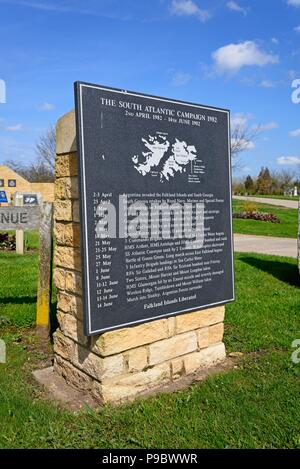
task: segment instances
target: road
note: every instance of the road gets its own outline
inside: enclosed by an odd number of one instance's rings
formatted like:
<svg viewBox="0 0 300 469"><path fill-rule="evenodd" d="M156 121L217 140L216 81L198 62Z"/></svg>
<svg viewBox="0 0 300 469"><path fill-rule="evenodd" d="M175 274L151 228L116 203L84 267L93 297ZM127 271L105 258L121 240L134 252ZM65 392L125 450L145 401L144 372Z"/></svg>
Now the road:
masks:
<svg viewBox="0 0 300 469"><path fill-rule="evenodd" d="M267 198L253 197L237 196L233 196L233 199L241 200L245 201L275 205L284 207L297 209L298 207L298 201L292 200L281 199Z"/></svg>
<svg viewBox="0 0 300 469"><path fill-rule="evenodd" d="M234 247L235 251L240 252L252 252L264 254L274 255L281 256L285 256L297 258L297 239L289 238L281 238L265 236L246 235L238 234L234 234Z"/></svg>

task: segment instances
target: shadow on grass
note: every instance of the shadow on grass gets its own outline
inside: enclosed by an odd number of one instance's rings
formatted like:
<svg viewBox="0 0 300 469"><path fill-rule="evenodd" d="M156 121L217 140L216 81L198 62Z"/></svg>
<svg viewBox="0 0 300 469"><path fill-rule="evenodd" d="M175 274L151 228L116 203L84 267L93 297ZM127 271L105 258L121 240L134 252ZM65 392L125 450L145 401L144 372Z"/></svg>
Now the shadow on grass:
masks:
<svg viewBox="0 0 300 469"><path fill-rule="evenodd" d="M283 261L278 261L258 258L250 256L240 257L240 261L259 269L270 274L279 280L289 284L289 285L299 287L300 285L300 278L297 266Z"/></svg>
<svg viewBox="0 0 300 469"><path fill-rule="evenodd" d="M26 296L22 297L5 297L0 299L0 304L33 304L37 302L37 298L35 296L31 297L29 296Z"/></svg>

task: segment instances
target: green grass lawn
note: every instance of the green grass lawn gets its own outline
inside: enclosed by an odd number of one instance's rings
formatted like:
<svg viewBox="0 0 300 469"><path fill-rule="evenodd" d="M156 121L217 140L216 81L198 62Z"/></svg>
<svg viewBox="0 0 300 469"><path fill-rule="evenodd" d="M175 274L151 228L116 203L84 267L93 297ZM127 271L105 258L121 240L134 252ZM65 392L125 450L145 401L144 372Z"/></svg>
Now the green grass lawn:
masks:
<svg viewBox="0 0 300 469"><path fill-rule="evenodd" d="M253 220L233 219L233 228L235 233L267 236L297 238L298 228L298 210L266 204L254 203L258 211L265 212L270 212L276 215L280 218L281 222L280 224ZM237 212L244 211L247 202L237 200L233 200L233 212Z"/></svg>
<svg viewBox="0 0 300 469"><path fill-rule="evenodd" d="M27 249L38 249L39 245L39 232L37 231L27 231L29 232L25 232L25 245Z"/></svg>
<svg viewBox="0 0 300 469"><path fill-rule="evenodd" d="M37 280L38 258L38 253L34 254L18 255L13 252L0 253L0 271L1 275L0 290L0 318L4 319L14 325L30 327L33 324L35 317Z"/></svg>
<svg viewBox="0 0 300 469"><path fill-rule="evenodd" d="M292 341L300 338L300 322L299 313L300 301L299 278L295 259L250 254L238 254L235 261L236 275L237 301L226 307L225 339L227 351L241 351L245 353L234 369L177 393L155 397L118 408L107 407L97 412L86 409L77 414L60 408L45 399L40 389L33 381L31 372L47 359L44 352L38 349L31 327L35 317L37 254L31 254L21 257L11 253L0 255L1 282L0 287L0 315L3 319L0 328L0 337L6 341L8 350L7 364L0 364L0 448L234 448L300 448L300 420L299 389L300 364L296 365L291 362Z"/></svg>

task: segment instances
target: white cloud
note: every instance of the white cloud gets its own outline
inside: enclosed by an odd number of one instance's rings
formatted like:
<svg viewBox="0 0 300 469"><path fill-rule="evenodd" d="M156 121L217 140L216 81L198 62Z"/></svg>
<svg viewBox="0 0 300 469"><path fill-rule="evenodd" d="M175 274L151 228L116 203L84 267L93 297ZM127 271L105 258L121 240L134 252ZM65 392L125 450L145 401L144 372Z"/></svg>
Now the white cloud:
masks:
<svg viewBox="0 0 300 469"><path fill-rule="evenodd" d="M251 114L249 114L237 113L232 115L231 120L231 126L233 129L239 127L245 127L249 126L249 121L253 119L255 117ZM259 132L263 132L272 130L278 128L278 124L276 122L272 121L265 124L255 124L251 126L251 130Z"/></svg>
<svg viewBox="0 0 300 469"><path fill-rule="evenodd" d="M300 128L289 132L290 137L300 137Z"/></svg>
<svg viewBox="0 0 300 469"><path fill-rule="evenodd" d="M235 44L231 43L216 50L212 55L216 67L219 72L226 72L237 73L243 66L265 66L265 65L278 63L279 59L278 56L262 51L254 41L246 41L244 42Z"/></svg>
<svg viewBox="0 0 300 469"><path fill-rule="evenodd" d="M300 33L300 25L298 25L298 26L293 29L298 33Z"/></svg>
<svg viewBox="0 0 300 469"><path fill-rule="evenodd" d="M258 130L261 132L272 130L278 128L278 124L275 122L274 121L258 126Z"/></svg>
<svg viewBox="0 0 300 469"><path fill-rule="evenodd" d="M49 111L55 109L55 105L47 102L44 102L44 103L37 106L37 109L41 111Z"/></svg>
<svg viewBox="0 0 300 469"><path fill-rule="evenodd" d="M181 16L194 16L201 20L203 22L207 21L211 16L211 13L207 10L202 9L192 0L172 0L171 7L171 12L176 15Z"/></svg>
<svg viewBox="0 0 300 469"><path fill-rule="evenodd" d="M244 173L248 173L248 175L251 171L252 173L252 168L249 166L245 166L241 168L241 171Z"/></svg>
<svg viewBox="0 0 300 469"><path fill-rule="evenodd" d="M231 120L231 126L233 135L235 135L235 131L237 133L239 142L241 142L245 150L253 150L256 146L253 140L255 140L256 136L257 135L263 132L272 130L278 128L278 124L276 122L272 121L268 123L260 125L258 124L250 125L250 121L255 117L251 114L236 113L232 115ZM243 134L244 131L246 135L250 137L244 139L244 140L240 138ZM237 139L232 137L231 141L233 146L235 145ZM252 137L252 141L248 139Z"/></svg>
<svg viewBox="0 0 300 469"><path fill-rule="evenodd" d="M260 84L259 86L265 88L274 88L276 85L277 84L273 81L269 80L263 80Z"/></svg>
<svg viewBox="0 0 300 469"><path fill-rule="evenodd" d="M190 82L191 79L191 75L187 73L181 72L175 72L172 78L172 85L177 86L183 86Z"/></svg>
<svg viewBox="0 0 300 469"><path fill-rule="evenodd" d="M284 156L277 158L277 164L282 165L292 165L297 166L295 165L300 165L300 157L296 156Z"/></svg>
<svg viewBox="0 0 300 469"><path fill-rule="evenodd" d="M17 132L23 130L23 125L19 123L20 124L18 124L11 126L6 127L6 131L11 132Z"/></svg>
<svg viewBox="0 0 300 469"><path fill-rule="evenodd" d="M231 126L234 127L239 127L243 126L244 127L252 116L248 114L249 115L246 115L242 113L235 113L231 118Z"/></svg>
<svg viewBox="0 0 300 469"><path fill-rule="evenodd" d="M272 37L271 40L272 43L278 45L279 44L279 40L275 37Z"/></svg>
<svg viewBox="0 0 300 469"><path fill-rule="evenodd" d="M235 1L230 1L228 2L227 3L227 8L233 11L235 11L241 13L246 16L248 12L248 8L244 7L243 7L240 5Z"/></svg>
<svg viewBox="0 0 300 469"><path fill-rule="evenodd" d="M300 7L300 0L287 0L288 5L298 7Z"/></svg>

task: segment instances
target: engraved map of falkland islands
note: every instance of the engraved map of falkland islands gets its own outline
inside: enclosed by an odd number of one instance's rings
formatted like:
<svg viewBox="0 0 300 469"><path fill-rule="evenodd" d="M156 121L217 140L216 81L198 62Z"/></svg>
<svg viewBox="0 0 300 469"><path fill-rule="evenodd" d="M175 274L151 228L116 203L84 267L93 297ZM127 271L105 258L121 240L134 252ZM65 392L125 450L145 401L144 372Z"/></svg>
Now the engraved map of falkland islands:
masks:
<svg viewBox="0 0 300 469"><path fill-rule="evenodd" d="M132 159L135 169L143 176L150 174L153 176L159 176L161 183L165 182L174 177L176 173L182 174L189 173L189 182L199 182L199 175L204 174L204 166L202 161L197 156L197 151L194 145L190 145L176 138L172 143L168 139L168 133L156 132L155 136L148 135L148 139L142 137L142 141L148 151L142 152L142 156L138 155L134 155Z"/></svg>

